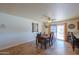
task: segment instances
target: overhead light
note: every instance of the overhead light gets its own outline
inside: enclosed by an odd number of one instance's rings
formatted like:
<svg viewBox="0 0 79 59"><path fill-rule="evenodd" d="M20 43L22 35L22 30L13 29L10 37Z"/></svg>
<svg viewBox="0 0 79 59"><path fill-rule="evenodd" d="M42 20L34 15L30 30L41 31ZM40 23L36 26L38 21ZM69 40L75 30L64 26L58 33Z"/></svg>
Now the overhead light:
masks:
<svg viewBox="0 0 79 59"><path fill-rule="evenodd" d="M53 21L49 20L48 19L48 23L51 23Z"/></svg>

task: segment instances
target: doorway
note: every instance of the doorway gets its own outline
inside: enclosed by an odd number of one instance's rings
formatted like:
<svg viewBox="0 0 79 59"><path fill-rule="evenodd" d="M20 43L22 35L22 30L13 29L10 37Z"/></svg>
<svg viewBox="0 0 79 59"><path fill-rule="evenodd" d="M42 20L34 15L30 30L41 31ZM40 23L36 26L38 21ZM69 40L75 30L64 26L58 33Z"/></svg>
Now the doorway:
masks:
<svg viewBox="0 0 79 59"><path fill-rule="evenodd" d="M61 40L65 40L65 35L64 37L65 32L64 28L65 30L65 24L61 24L57 25L55 24L51 26L51 32L55 32L54 33L55 38Z"/></svg>
<svg viewBox="0 0 79 59"><path fill-rule="evenodd" d="M65 33L64 28L64 24L60 25L57 25L57 39L62 40L64 40L64 31Z"/></svg>

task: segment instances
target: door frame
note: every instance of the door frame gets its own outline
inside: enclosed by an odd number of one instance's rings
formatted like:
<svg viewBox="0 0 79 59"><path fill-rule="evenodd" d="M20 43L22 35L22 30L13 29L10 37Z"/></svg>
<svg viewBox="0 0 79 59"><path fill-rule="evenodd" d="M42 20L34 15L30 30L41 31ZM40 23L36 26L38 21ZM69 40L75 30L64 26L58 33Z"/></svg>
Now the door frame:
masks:
<svg viewBox="0 0 79 59"><path fill-rule="evenodd" d="M54 24L50 26L57 25L55 26L60 25L64 25L64 41L67 41L67 30L68 32L67 27L67 23L64 23L60 24ZM57 39L57 35L56 33L56 37ZM51 30L50 29L50 31L51 31ZM56 31L57 33L57 30Z"/></svg>

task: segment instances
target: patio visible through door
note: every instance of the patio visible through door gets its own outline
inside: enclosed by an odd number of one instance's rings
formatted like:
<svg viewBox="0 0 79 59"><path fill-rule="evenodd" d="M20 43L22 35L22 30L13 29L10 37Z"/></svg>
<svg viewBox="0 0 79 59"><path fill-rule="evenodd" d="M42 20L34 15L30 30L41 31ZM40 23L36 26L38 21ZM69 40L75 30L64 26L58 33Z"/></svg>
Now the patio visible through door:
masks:
<svg viewBox="0 0 79 59"><path fill-rule="evenodd" d="M56 25L52 25L51 28L51 32L54 32L54 36L55 34L56 39L63 40L64 40L64 36L65 30L64 32L65 25L64 24L58 25L54 24Z"/></svg>
<svg viewBox="0 0 79 59"><path fill-rule="evenodd" d="M64 40L64 24L60 25L57 25L57 39Z"/></svg>

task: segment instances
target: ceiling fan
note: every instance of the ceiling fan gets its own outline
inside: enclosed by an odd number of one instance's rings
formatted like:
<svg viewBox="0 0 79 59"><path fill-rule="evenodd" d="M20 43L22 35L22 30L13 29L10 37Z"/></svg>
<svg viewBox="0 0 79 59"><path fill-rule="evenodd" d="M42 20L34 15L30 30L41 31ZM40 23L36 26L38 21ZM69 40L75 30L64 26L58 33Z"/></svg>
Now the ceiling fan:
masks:
<svg viewBox="0 0 79 59"><path fill-rule="evenodd" d="M57 20L55 19L50 18L52 17L47 16L43 16L44 19L48 19L47 20L44 24L45 28L48 28L48 23L50 23L50 26L51 24L53 21L53 20Z"/></svg>
<svg viewBox="0 0 79 59"><path fill-rule="evenodd" d="M50 18L52 17L46 16L42 16L48 20L48 22L54 22L52 21L57 19L54 19Z"/></svg>

